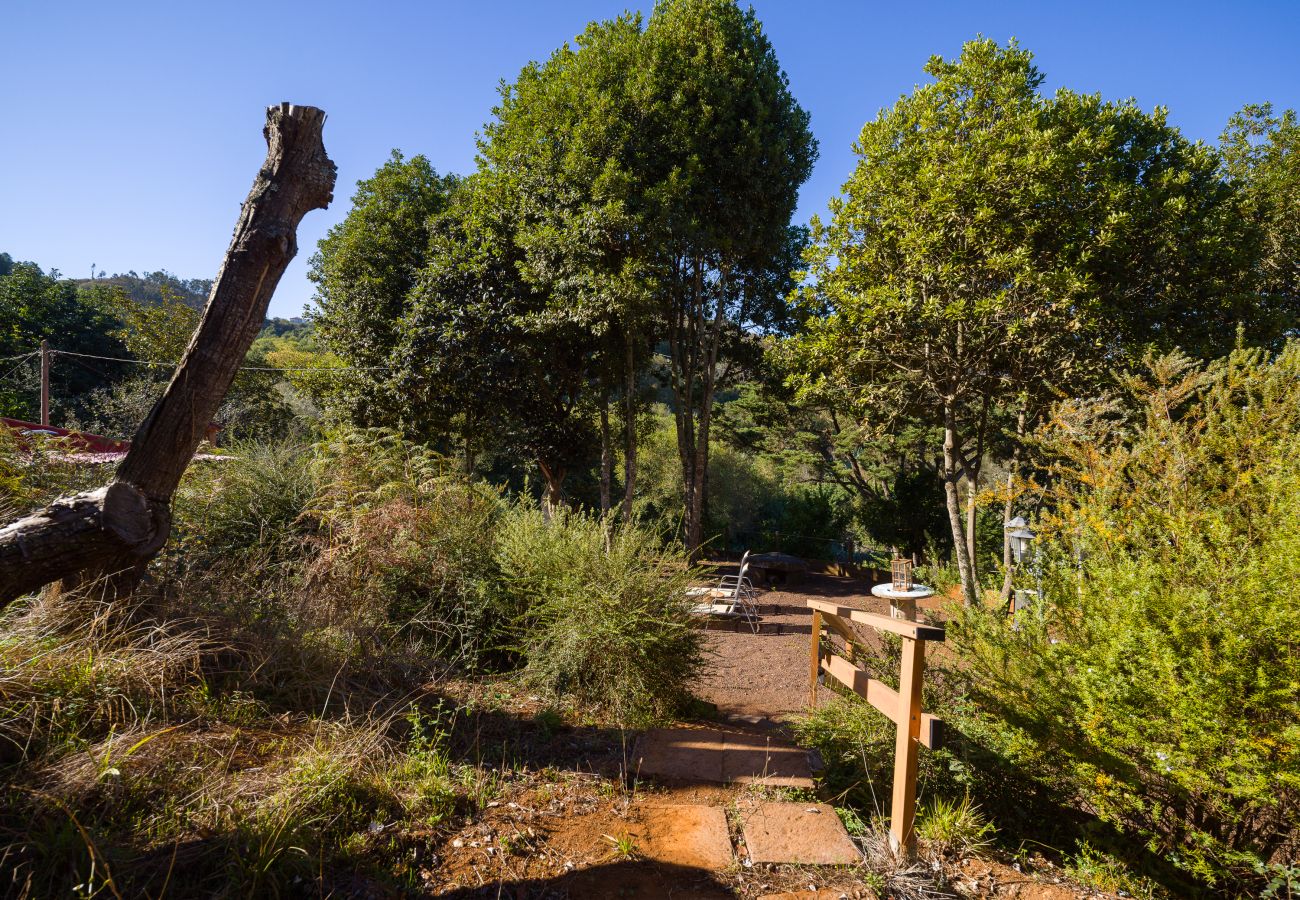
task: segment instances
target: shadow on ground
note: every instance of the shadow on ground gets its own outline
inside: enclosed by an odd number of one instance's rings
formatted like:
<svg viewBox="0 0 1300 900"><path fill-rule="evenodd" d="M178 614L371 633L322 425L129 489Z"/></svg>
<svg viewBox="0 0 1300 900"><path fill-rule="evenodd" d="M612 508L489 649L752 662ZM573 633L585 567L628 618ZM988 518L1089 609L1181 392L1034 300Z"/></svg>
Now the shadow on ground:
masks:
<svg viewBox="0 0 1300 900"><path fill-rule="evenodd" d="M656 898L672 897L676 900L723 900L739 896L713 872L703 869L644 860L631 859L609 862L553 878L492 882L480 886L457 889L439 896L446 898L499 898L513 900L544 900L548 898L569 898L573 900L603 900L607 898Z"/></svg>

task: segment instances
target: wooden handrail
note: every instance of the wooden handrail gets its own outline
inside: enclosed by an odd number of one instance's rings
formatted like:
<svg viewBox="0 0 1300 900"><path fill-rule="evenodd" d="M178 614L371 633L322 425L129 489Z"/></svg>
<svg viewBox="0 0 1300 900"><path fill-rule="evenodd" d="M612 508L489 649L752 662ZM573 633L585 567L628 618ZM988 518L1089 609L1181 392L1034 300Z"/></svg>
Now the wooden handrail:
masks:
<svg viewBox="0 0 1300 900"><path fill-rule="evenodd" d="M875 628L909 638L937 642L945 641L945 630L939 626L928 625L905 619L898 619L883 615L815 599L806 599L806 604L812 609Z"/></svg>
<svg viewBox="0 0 1300 900"><path fill-rule="evenodd" d="M919 746L936 749L940 737L941 721L921 709L925 645L927 641L943 641L946 635L943 627L890 617L820 600L806 599L812 612L810 675L811 679L810 700L815 707L818 678L822 671L862 697L896 724L897 730L890 830L891 844L909 856L915 853L916 839L914 826ZM823 627L841 636L850 652L860 649L861 643L849 622L867 625L878 630L900 635L903 642L898 691L871 676L853 661L824 648L821 643Z"/></svg>

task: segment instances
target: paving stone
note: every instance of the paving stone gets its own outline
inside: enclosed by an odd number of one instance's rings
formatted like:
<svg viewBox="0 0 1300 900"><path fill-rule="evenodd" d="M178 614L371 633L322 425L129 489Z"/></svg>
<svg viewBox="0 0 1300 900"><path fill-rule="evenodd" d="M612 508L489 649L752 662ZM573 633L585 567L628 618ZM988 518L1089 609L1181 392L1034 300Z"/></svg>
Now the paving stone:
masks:
<svg viewBox="0 0 1300 900"><path fill-rule="evenodd" d="M638 774L642 776L657 776L662 778L723 783L723 733L712 729L669 728L648 730L639 741L636 754Z"/></svg>
<svg viewBox="0 0 1300 900"><path fill-rule="evenodd" d="M628 826L628 832L637 842L638 853L645 858L659 862L705 869L719 870L727 868L732 863L732 850L725 813L722 808L703 805L657 805L647 804L636 807L636 822Z"/></svg>
<svg viewBox="0 0 1300 900"><path fill-rule="evenodd" d="M645 733L637 745L637 775L692 782L735 783L762 783L771 785L811 788L813 784L807 753L791 743L771 736L735 730L674 728L652 730Z"/></svg>
<svg viewBox="0 0 1300 900"><path fill-rule="evenodd" d="M813 783L806 751L788 742L763 735L736 732L727 734L725 739L722 778L727 783L761 783L776 786L802 787L811 788Z"/></svg>
<svg viewBox="0 0 1300 900"><path fill-rule="evenodd" d="M751 859L756 863L785 863L831 865L855 864L861 861L861 855L849 837L833 808L825 804L761 802L742 812L744 840Z"/></svg>

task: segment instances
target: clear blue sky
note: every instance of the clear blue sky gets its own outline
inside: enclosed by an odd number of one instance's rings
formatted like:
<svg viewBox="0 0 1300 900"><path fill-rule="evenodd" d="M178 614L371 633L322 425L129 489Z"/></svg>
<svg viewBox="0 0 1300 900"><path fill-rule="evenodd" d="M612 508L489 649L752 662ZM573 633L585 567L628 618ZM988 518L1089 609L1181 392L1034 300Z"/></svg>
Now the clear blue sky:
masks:
<svg viewBox="0 0 1300 900"><path fill-rule="evenodd" d="M4 111L0 126L0 250L82 278L95 266L107 271L167 269L184 277L212 277L224 253L242 201L265 151L260 132L264 106L283 100L320 106L329 114L324 140L340 171L333 208L309 214L299 232L300 251L271 302L272 315L297 315L312 296L305 265L319 238L346 214L354 183L372 173L392 148L426 155L440 171L467 172L472 167L475 133L489 116L498 82L572 37L591 19L611 17L626 8L613 0L433 2L63 2L12 0L5 4L0 69ZM865 121L923 79L922 67L930 54L955 55L963 41L979 33L1004 41L1013 35L1035 53L1049 90L1061 86L1170 108L1171 120L1192 137L1214 141L1230 114L1246 102L1271 100L1280 107L1300 107L1300 0L1269 2L905 3L758 0L754 3L820 142L821 157L801 196L800 219L822 209L852 170L851 143Z"/></svg>

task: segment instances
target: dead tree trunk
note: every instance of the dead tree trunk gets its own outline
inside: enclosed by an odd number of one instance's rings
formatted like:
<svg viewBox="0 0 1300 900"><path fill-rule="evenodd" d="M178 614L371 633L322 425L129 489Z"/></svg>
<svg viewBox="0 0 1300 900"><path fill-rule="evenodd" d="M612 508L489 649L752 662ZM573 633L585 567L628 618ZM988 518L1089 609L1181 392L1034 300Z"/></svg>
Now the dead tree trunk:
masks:
<svg viewBox="0 0 1300 900"><path fill-rule="evenodd" d="M59 579L87 580L138 568L162 548L170 531L172 496L263 322L274 289L297 250L296 228L307 211L329 206L337 173L322 144L323 110L284 103L268 108L264 133L269 151L245 203L201 320L166 391L139 428L128 453L109 484L97 490L54 502L46 509L0 528L0 605Z"/></svg>

